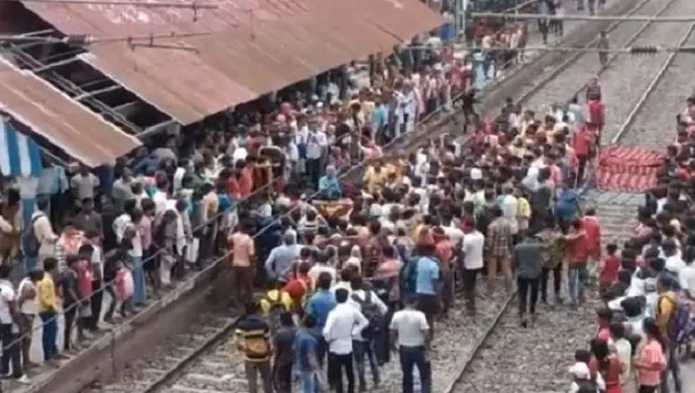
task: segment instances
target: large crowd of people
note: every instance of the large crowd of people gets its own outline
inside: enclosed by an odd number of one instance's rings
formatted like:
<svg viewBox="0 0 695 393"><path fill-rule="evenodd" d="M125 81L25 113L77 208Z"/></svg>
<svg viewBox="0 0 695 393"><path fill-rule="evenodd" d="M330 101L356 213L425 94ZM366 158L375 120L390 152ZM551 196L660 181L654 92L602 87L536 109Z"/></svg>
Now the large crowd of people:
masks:
<svg viewBox="0 0 695 393"><path fill-rule="evenodd" d="M596 265L601 254L600 227L592 209L580 212L576 186L580 160L591 159L603 116L592 104L600 94L600 86L596 80L589 85L590 102L585 109L571 105L553 105L550 113L538 114L508 101L494 121L480 125L472 135L431 139L410 155L371 159L361 179L362 187L349 192L336 187L333 205L289 195L270 209L281 220L272 229L275 241L261 244L250 217L239 217L239 224L227 240L236 283L248 282L254 266L263 267L268 291L259 299L254 299L249 287L235 292L234 303L248 315L237 328L237 342L247 361L249 384L255 392L259 370L268 393L271 386L285 392L292 383L292 372L269 374L269 370L300 370L303 392L317 392L317 385L329 386L339 392L365 388L381 384L379 367L390 360L390 349L397 349L403 374L402 391L413 392L413 369L417 367L422 392L432 391L429 349L439 321L446 318L455 298L455 287L462 287L466 312L475 319L479 277L483 276L486 293L519 291L519 323L526 328L534 325L538 298L548 302L547 289L552 278L554 301L578 307L586 303L589 268ZM371 372L371 384L367 382L367 363ZM566 278L563 268L570 268Z"/></svg>
<svg viewBox="0 0 695 393"><path fill-rule="evenodd" d="M301 217L296 220L317 236L324 233L325 217L312 211L292 209L305 196L324 200L329 211L351 187L337 179L358 161L382 156L381 146L414 129L420 119L439 110L452 110L452 97L469 84L463 64L444 57L436 34L421 39L429 45L399 48L392 56L371 58L368 68L356 62L269 96L205 123L203 133L188 129L175 136L154 136L151 145L118 160L115 166L91 169L74 162L44 167L37 189L36 210L27 226L23 221L22 202L15 178L1 179L0 244L2 294L0 298L0 339L5 347L1 372L27 383L25 371L35 366L29 356L35 321L41 320L43 361L55 365L93 340L93 334L138 311L186 276L186 272L198 270L226 252L226 247L243 248L240 242L227 241L227 236L239 227L254 233L267 226L255 238L258 256L268 258L278 238L275 224L286 225L288 221L277 219L291 209ZM238 290L248 294L259 269L249 264L233 268ZM372 187L379 188L385 180L375 172ZM64 334L58 338L58 319L64 320ZM281 263L287 252L271 254ZM25 275L20 284L16 274Z"/></svg>
<svg viewBox="0 0 695 393"><path fill-rule="evenodd" d="M692 147L695 142L695 98L688 98L685 112L677 115L676 140L667 147L667 157L658 175L657 186L648 192L645 205L638 212L639 225L624 245L608 244L604 253L598 280L602 306L597 310L598 328L589 350L581 349L574 354L576 362L570 369L573 379L571 392L594 392L598 389L611 393L632 392L684 392L679 363L682 357L689 357L695 328L693 318L692 303L695 299L695 248L693 204Z"/></svg>
<svg viewBox="0 0 695 393"><path fill-rule="evenodd" d="M587 85L587 105L555 103L543 114L508 101L491 120L474 124L467 136L455 129L447 136L429 140L410 154L384 156L380 147L415 128L419 119L442 108L454 112L453 96L465 90L462 109L467 118L471 115L476 75L470 62L448 59L431 49L399 49L389 58L374 59L366 82L356 64L312 82L310 92L272 98L272 109L253 105L194 137L187 134L160 141L158 148L141 150L120 161L109 171L94 171L76 164L43 170L37 208L27 228L22 225L19 192L5 181L0 222L0 338L4 344L0 373L26 383L26 371L35 366L29 356L35 319L41 319L43 360L52 364L89 342L93 333L137 311L185 276L223 255L230 271L232 305L242 316L235 337L244 360L249 392L290 392L296 372L303 392L317 392L328 386L340 393L380 385L380 368L398 351L404 393L414 391L413 369L417 367L421 392L432 391L430 348L439 321L446 319L460 288L466 312L475 319L481 283L487 293L518 291L519 325L533 328L539 301L584 307L595 275L603 307L598 310L599 328L590 348L576 351L571 392L666 392L670 377L680 393L677 354L689 342L692 329L687 300L695 293L695 242L693 236L691 143L695 121L695 98L679 118L677 142L668 148L669 159L660 175L660 187L651 192L634 237L624 245L601 245L601 226L592 208L581 209L576 188L587 180L604 120L600 84L594 79ZM21 256L28 269L18 286L10 278ZM340 177L359 160L367 163L361 177ZM57 317L64 319L64 337L57 338ZM254 286L268 290L254 297Z"/></svg>

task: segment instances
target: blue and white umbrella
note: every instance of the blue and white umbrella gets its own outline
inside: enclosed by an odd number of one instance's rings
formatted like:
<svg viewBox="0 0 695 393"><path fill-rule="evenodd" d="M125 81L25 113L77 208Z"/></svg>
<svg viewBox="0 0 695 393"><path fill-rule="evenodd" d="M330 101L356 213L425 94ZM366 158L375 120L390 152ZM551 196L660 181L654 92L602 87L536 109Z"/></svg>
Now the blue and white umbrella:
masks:
<svg viewBox="0 0 695 393"><path fill-rule="evenodd" d="M18 131L9 121L0 118L0 172L6 176L25 177L30 177L39 178L42 167L41 156L38 144L34 140Z"/></svg>

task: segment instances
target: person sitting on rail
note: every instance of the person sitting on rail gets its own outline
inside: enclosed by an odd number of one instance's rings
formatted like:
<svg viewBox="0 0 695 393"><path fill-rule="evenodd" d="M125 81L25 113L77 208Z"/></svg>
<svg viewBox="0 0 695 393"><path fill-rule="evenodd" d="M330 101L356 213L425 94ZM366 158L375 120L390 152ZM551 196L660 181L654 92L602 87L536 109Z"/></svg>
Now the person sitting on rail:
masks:
<svg viewBox="0 0 695 393"><path fill-rule="evenodd" d="M341 188L340 181L336 176L336 172L335 167L329 165L326 169L326 173L319 181L319 189L320 199L331 200L336 200L340 198L342 194Z"/></svg>

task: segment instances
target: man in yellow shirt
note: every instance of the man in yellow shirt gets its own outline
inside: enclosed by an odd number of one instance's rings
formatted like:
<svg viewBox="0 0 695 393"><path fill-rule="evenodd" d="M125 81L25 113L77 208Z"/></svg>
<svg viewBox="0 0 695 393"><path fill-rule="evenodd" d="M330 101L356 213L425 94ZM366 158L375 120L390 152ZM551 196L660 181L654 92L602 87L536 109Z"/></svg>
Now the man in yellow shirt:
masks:
<svg viewBox="0 0 695 393"><path fill-rule="evenodd" d="M201 260L205 260L213 256L216 244L215 240L217 236L218 226L218 221L217 217L219 210L219 199L214 185L210 183L204 183L201 189L203 196L203 207L205 210L205 214L206 220L209 224L205 230L204 238L201 241L200 256Z"/></svg>
<svg viewBox="0 0 695 393"><path fill-rule="evenodd" d="M681 383L679 363L677 352L678 347L677 342L677 332L673 332L673 321L676 316L678 305L678 299L674 290L678 284L671 276L662 274L657 281L657 291L659 295L656 305L655 318L656 323L663 337L667 337L669 346L667 353L667 368L663 370L661 375L662 385L661 391L667 391L669 372L673 377L673 382L676 392L681 392Z"/></svg>
<svg viewBox="0 0 695 393"><path fill-rule="evenodd" d="M529 228L530 219L531 215L531 209L527 193L520 188L516 188L515 193L518 203L517 211L517 215L518 227L520 232Z"/></svg>
<svg viewBox="0 0 695 393"><path fill-rule="evenodd" d="M43 279L37 283L38 312L43 324L42 343L45 361L52 361L59 356L56 342L57 330L57 323L58 301L56 289L52 276L56 273L58 261L53 257L49 257L44 260L45 275Z"/></svg>
<svg viewBox="0 0 695 393"><path fill-rule="evenodd" d="M373 165L368 167L365 173L363 178L363 182L366 188L369 193L374 194L378 192L384 185L386 181L388 175L385 170L383 170L381 162L377 161Z"/></svg>

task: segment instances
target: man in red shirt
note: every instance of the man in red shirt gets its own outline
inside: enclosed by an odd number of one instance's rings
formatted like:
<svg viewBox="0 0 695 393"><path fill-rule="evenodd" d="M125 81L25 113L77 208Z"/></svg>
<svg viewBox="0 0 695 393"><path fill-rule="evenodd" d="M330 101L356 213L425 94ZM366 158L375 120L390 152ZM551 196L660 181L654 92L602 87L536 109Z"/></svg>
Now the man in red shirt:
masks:
<svg viewBox="0 0 695 393"><path fill-rule="evenodd" d="M592 97L587 103L587 123L595 126L599 133L599 136L602 130L605 123L605 112L603 103L597 97Z"/></svg>
<svg viewBox="0 0 695 393"><path fill-rule="evenodd" d="M310 280L308 273L311 267L310 262L301 262L298 266L297 273L293 279L291 280L283 287L283 291L288 293L293 302L293 312L300 312L303 307L302 303L308 290L310 289Z"/></svg>
<svg viewBox="0 0 695 393"><path fill-rule="evenodd" d="M601 265L599 276L599 291L602 293L618 280L618 272L621 267L621 261L617 254L617 250L618 248L616 244L611 243L606 246L607 254Z"/></svg>
<svg viewBox="0 0 695 393"><path fill-rule="evenodd" d="M613 315L612 311L607 307L604 306L597 309L598 326L596 336L596 338L607 342L613 341L611 339L610 330L609 330Z"/></svg>
<svg viewBox="0 0 695 393"><path fill-rule="evenodd" d="M594 154L595 139L596 139L594 132L590 131L588 127L581 127L581 129L574 135L573 144L575 155L577 159L577 178L580 183L583 181L586 165L589 160Z"/></svg>
<svg viewBox="0 0 695 393"><path fill-rule="evenodd" d="M577 218L572 224L569 234L566 236L569 262L569 294L572 304L584 303L584 291L586 286L588 275L587 265L589 256L589 245L587 233L582 227L582 221Z"/></svg>

